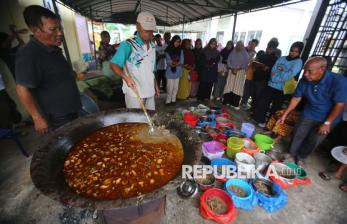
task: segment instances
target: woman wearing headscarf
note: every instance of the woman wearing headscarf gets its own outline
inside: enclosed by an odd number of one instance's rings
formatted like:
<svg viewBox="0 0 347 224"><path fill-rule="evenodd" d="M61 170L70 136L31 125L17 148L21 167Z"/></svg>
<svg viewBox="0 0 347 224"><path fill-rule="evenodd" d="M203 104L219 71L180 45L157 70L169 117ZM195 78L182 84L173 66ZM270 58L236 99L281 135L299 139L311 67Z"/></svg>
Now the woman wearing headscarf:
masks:
<svg viewBox="0 0 347 224"><path fill-rule="evenodd" d="M216 48L217 48L217 43L216 38L212 38L207 45L202 51L203 57L203 67L199 76L199 81L200 81L198 93L198 100L210 99L213 83L217 80L218 70L218 63L220 59L220 54Z"/></svg>
<svg viewBox="0 0 347 224"><path fill-rule="evenodd" d="M203 69L203 56L202 52L203 48L202 47L202 43L201 39L196 39L195 44L193 51L194 56L195 60L195 67L196 75L199 77ZM191 79L191 86L190 97L196 97L198 92L199 84L199 80L197 79Z"/></svg>
<svg viewBox="0 0 347 224"><path fill-rule="evenodd" d="M224 89L224 95L223 104L230 105L236 109L239 109L240 99L243 94L243 90L246 77L246 70L248 66L249 58L248 54L244 47L243 41L238 41L235 47L229 55L227 61L228 68L230 69Z"/></svg>
<svg viewBox="0 0 347 224"><path fill-rule="evenodd" d="M184 57L184 62L182 68L182 77L180 78L177 96L177 99L186 99L189 97L191 88L191 84L190 80L189 73L195 69L195 60L191 45L191 40L189 39L184 39L181 45Z"/></svg>
<svg viewBox="0 0 347 224"><path fill-rule="evenodd" d="M182 75L182 65L184 61L184 58L183 53L180 46L181 42L181 40L179 36L175 35L170 42L168 46L165 51L166 60L167 64L167 67L165 75L167 79L167 90L166 105L174 104L176 102L176 98L178 89L179 79Z"/></svg>
<svg viewBox="0 0 347 224"><path fill-rule="evenodd" d="M271 71L271 76L267 86L264 90L261 98L257 103L254 114L253 115L253 119L257 122L259 127L265 127L266 114L270 110L270 116L275 112L282 108L283 100L283 89L285 82L291 79L298 74L301 70L303 64L301 58L300 60L300 55L302 51L304 46L303 42L294 42L291 46L289 55L281 57L277 60ZM270 109L270 104L272 105Z"/></svg>
<svg viewBox="0 0 347 224"><path fill-rule="evenodd" d="M213 94L214 98L218 101L222 98L225 84L228 73L227 66L227 60L229 55L234 48L234 45L232 41L228 41L225 48L221 51L221 59L218 65L218 76L217 80L214 84L214 89Z"/></svg>

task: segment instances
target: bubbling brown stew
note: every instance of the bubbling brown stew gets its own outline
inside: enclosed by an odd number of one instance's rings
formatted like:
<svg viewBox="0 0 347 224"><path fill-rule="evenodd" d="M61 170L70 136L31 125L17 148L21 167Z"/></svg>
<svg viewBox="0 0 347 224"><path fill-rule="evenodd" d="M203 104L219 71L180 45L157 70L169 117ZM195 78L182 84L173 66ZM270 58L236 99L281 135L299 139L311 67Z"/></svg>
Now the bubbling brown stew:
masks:
<svg viewBox="0 0 347 224"><path fill-rule="evenodd" d="M127 198L144 194L152 191L163 186L176 176L181 169L183 161L183 148L179 139L175 135L152 136L148 133L149 128L147 124L139 123L122 123L106 127L98 130L88 136L73 147L66 158L64 165L64 174L66 182L71 189L78 194L88 197L99 199L110 199Z"/></svg>

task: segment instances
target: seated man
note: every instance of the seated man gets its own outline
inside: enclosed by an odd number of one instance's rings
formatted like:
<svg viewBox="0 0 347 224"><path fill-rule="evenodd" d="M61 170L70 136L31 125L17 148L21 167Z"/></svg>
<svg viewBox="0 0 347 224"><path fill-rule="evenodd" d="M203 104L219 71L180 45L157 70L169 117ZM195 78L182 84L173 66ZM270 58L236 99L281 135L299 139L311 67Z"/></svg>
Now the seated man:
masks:
<svg viewBox="0 0 347 224"><path fill-rule="evenodd" d="M304 107L303 115L297 124L295 129L293 139L289 151L292 160L295 160L299 166L303 166L306 158L326 137L332 129L334 127L342 120L343 111L347 97L347 79L342 75L335 74L327 70L327 62L325 58L321 57L311 57L306 63L304 67L304 76L299 82L294 96L291 100L289 105L282 117L277 121L283 123L290 112L294 110L304 96L307 101Z"/></svg>

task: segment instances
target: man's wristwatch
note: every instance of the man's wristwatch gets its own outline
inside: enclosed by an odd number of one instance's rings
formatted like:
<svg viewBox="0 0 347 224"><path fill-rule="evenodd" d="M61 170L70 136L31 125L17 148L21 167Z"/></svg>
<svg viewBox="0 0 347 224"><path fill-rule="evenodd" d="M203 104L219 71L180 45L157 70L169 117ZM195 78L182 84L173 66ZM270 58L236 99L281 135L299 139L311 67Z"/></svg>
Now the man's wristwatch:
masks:
<svg viewBox="0 0 347 224"><path fill-rule="evenodd" d="M330 121L326 121L325 120L324 125L331 125L331 122Z"/></svg>

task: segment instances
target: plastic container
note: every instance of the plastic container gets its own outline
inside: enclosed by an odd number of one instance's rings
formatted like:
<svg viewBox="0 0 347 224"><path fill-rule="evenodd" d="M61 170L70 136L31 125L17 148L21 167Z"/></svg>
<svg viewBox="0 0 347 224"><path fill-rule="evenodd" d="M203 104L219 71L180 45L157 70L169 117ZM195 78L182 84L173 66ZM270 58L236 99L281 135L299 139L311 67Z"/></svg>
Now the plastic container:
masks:
<svg viewBox="0 0 347 224"><path fill-rule="evenodd" d="M215 119L216 123L216 125L218 128L221 127L226 127L235 128L235 126L232 122L232 121L224 117L220 117L222 116L218 117Z"/></svg>
<svg viewBox="0 0 347 224"><path fill-rule="evenodd" d="M206 129L207 133L212 137L215 138L219 135L220 131L220 130L216 128L209 127L207 128Z"/></svg>
<svg viewBox="0 0 347 224"><path fill-rule="evenodd" d="M268 197L272 197L276 196L276 192L273 191L272 186L273 188L273 183L271 181L263 179L256 178L250 182L255 192L258 192ZM264 191L264 189L263 188L259 188L259 185L257 184L261 184L264 188L264 186L267 188L268 192Z"/></svg>
<svg viewBox="0 0 347 224"><path fill-rule="evenodd" d="M220 117L227 118L225 119L231 120L232 118L230 114L226 113L222 113L218 115L217 118Z"/></svg>
<svg viewBox="0 0 347 224"><path fill-rule="evenodd" d="M234 137L230 137L229 139L228 137L227 144L228 148L227 149L227 154L228 158L233 159L234 159L236 153L240 152L243 146L243 140L240 138Z"/></svg>
<svg viewBox="0 0 347 224"><path fill-rule="evenodd" d="M237 215L237 211L231 198L225 191L215 188L211 188L206 191L201 195L200 200L200 212L201 216L205 219L209 219L221 224L227 223L231 223L236 219ZM206 201L210 199L216 197L222 200L226 203L227 207L227 212L223 214L218 214L213 212L207 204Z"/></svg>
<svg viewBox="0 0 347 224"><path fill-rule="evenodd" d="M262 170L262 168L264 168L269 165L272 161L271 157L270 157L263 153L257 152L259 153L255 153L253 156L255 160L255 166L257 170L258 168L259 167L263 167L258 169Z"/></svg>
<svg viewBox="0 0 347 224"><path fill-rule="evenodd" d="M255 126L253 124L249 123L242 123L241 128L241 132L244 132L245 133L247 138L251 138L255 129Z"/></svg>
<svg viewBox="0 0 347 224"><path fill-rule="evenodd" d="M207 174L212 176L209 176L209 178L211 181L211 183L207 184L200 183L202 182L198 180L200 179L195 179L194 177L194 181L198 184L199 188L201 191L205 191L211 188L215 187L216 183L216 179L213 174Z"/></svg>
<svg viewBox="0 0 347 224"><path fill-rule="evenodd" d="M245 138L246 134L236 129L233 129L225 131L225 134L230 137Z"/></svg>
<svg viewBox="0 0 347 224"><path fill-rule="evenodd" d="M255 142L248 138L244 138L246 139L243 139L244 143L244 147L241 150L241 152L244 152L251 155L252 157L256 152L257 154L260 150L256 144Z"/></svg>
<svg viewBox="0 0 347 224"><path fill-rule="evenodd" d="M225 145L217 141L213 140L213 141L204 142L202 145L202 151L204 155L204 156L211 160L216 158L220 158L224 155L224 151L225 151L226 147Z"/></svg>
<svg viewBox="0 0 347 224"><path fill-rule="evenodd" d="M228 131L233 129L233 128L225 126L218 126L218 127L221 132L221 133L225 134L227 130Z"/></svg>
<svg viewBox="0 0 347 224"><path fill-rule="evenodd" d="M228 137L227 144L228 148L237 149L241 149L244 145L244 143L242 139L240 138L234 137L230 137L229 139Z"/></svg>
<svg viewBox="0 0 347 224"><path fill-rule="evenodd" d="M226 153L227 157L230 159L234 159L236 154L240 152L241 151L241 147L240 149L227 148Z"/></svg>
<svg viewBox="0 0 347 224"><path fill-rule="evenodd" d="M283 182L290 184L294 184L294 180L296 177L296 175L293 169L283 163L278 162L274 162L270 164L275 170L277 173L278 174L277 177L272 177L270 178L278 179Z"/></svg>
<svg viewBox="0 0 347 224"><path fill-rule="evenodd" d="M200 109L196 109L195 112L197 115L202 116L206 115L207 109L203 109L199 108Z"/></svg>
<svg viewBox="0 0 347 224"><path fill-rule="evenodd" d="M296 174L296 178L303 179L307 177L307 173L306 172L303 168L299 166L294 163L290 162L285 162L286 165L294 170Z"/></svg>
<svg viewBox="0 0 347 224"><path fill-rule="evenodd" d="M227 141L228 137L226 135L222 134L218 134L215 139L220 142L224 144L225 146L227 143Z"/></svg>
<svg viewBox="0 0 347 224"><path fill-rule="evenodd" d="M227 166L234 166L236 170L236 164L235 162L225 158L217 158L212 160L211 161L211 165L212 167ZM222 181L226 180L226 177L221 175L220 174L220 173L217 174L221 176L221 177L216 179L224 180Z"/></svg>
<svg viewBox="0 0 347 224"><path fill-rule="evenodd" d="M274 144L274 140L270 137L266 135L258 134L257 133L254 137L256 143L260 149L262 151L264 151L268 150L272 148Z"/></svg>
<svg viewBox="0 0 347 224"><path fill-rule="evenodd" d="M235 163L236 161L238 171L243 175L245 175L248 177L252 177L252 175L255 170L255 159L247 153L240 152L235 155Z"/></svg>
<svg viewBox="0 0 347 224"><path fill-rule="evenodd" d="M190 113L186 113L184 114L182 120L183 118L183 121L192 127L196 127L197 121L198 121L198 117L193 114L194 113L188 112Z"/></svg>
<svg viewBox="0 0 347 224"><path fill-rule="evenodd" d="M216 118L216 116L215 112L211 111L207 111L207 117L213 120L217 119Z"/></svg>
<svg viewBox="0 0 347 224"><path fill-rule="evenodd" d="M273 195L271 196L266 195L258 191L255 193L258 200L258 203L266 212L271 213L272 213L276 212L282 208L286 205L288 201L288 197L287 195L282 189L279 185L273 183L271 188Z"/></svg>
<svg viewBox="0 0 347 224"><path fill-rule="evenodd" d="M247 210L253 210L257 205L257 198L255 197L255 193L253 189L250 184L245 181L241 179L235 178L236 179L231 179L225 182L225 188L228 194L231 195L233 201L236 208L241 208ZM231 186L237 186L241 188L246 193L246 197L240 197L238 196L232 191L230 189Z"/></svg>

